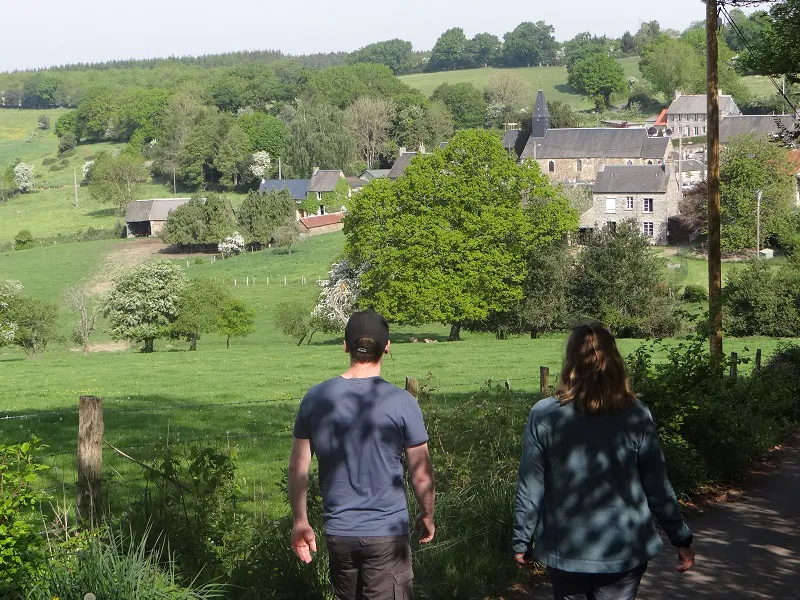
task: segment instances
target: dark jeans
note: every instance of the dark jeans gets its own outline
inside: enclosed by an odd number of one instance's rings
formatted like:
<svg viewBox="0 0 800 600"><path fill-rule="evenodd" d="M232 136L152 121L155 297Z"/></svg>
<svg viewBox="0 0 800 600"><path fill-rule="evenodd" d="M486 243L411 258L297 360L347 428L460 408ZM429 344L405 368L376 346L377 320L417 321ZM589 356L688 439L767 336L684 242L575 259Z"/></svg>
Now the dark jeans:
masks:
<svg viewBox="0 0 800 600"><path fill-rule="evenodd" d="M331 578L336 600L410 600L412 596L413 573L412 569L409 536L360 537L326 536L326 543L329 554Z"/></svg>
<svg viewBox="0 0 800 600"><path fill-rule="evenodd" d="M641 580L647 568L647 563L627 572L612 574L588 574L567 572L554 569L548 569L549 574L552 582L555 600L634 600Z"/></svg>

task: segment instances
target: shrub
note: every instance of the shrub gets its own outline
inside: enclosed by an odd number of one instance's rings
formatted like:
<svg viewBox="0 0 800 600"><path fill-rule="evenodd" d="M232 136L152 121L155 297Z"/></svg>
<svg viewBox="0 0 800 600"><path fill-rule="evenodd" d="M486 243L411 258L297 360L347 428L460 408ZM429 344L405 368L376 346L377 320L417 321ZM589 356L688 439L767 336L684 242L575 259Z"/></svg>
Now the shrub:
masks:
<svg viewBox="0 0 800 600"><path fill-rule="evenodd" d="M703 286L690 284L685 286L682 297L683 302L690 302L694 303L699 302L706 302L708 299L708 294L706 290Z"/></svg>
<svg viewBox="0 0 800 600"><path fill-rule="evenodd" d="M35 245L35 238L30 230L20 230L16 235L14 241L15 249L20 250L31 248Z"/></svg>
<svg viewBox="0 0 800 600"><path fill-rule="evenodd" d="M78 141L74 133L69 132L61 136L59 140L58 149L60 156L66 156L70 155L69 153L74 153L74 149L77 145Z"/></svg>
<svg viewBox="0 0 800 600"><path fill-rule="evenodd" d="M69 166L69 161L65 159L62 159L59 163L62 168Z"/></svg>
<svg viewBox="0 0 800 600"><path fill-rule="evenodd" d="M58 159L53 157L48 157L42 160L43 167L44 166L52 165L58 161Z"/></svg>
<svg viewBox="0 0 800 600"><path fill-rule="evenodd" d="M316 330L312 325L309 311L304 310L296 304L288 302L284 302L277 305L275 324L279 331L298 340L297 345L299 346L308 336L308 342L310 345L311 337Z"/></svg>
<svg viewBox="0 0 800 600"><path fill-rule="evenodd" d="M70 157L75 156L77 152L74 147L62 152L61 154L62 158L66 158Z"/></svg>
<svg viewBox="0 0 800 600"><path fill-rule="evenodd" d="M201 265L205 263L205 260L201 257L196 257L194 260L194 264L197 265Z"/></svg>
<svg viewBox="0 0 800 600"><path fill-rule="evenodd" d="M0 500L0 576L0 597L6 597L32 576L43 558L44 538L37 533L41 524L36 518L38 506L48 498L37 484L39 473L48 468L37 461L45 447L38 438L33 437L30 441L16 445L0 445Z"/></svg>
<svg viewBox="0 0 800 600"><path fill-rule="evenodd" d="M53 165L49 166L49 171L54 172L62 170L65 168L57 164L51 164Z"/></svg>
<svg viewBox="0 0 800 600"><path fill-rule="evenodd" d="M723 301L726 312L726 328L732 335L739 336L761 335L775 337L792 337L800 335L800 274L797 269L790 267L783 267L776 271L764 261L753 261L747 265L730 273L723 289Z"/></svg>

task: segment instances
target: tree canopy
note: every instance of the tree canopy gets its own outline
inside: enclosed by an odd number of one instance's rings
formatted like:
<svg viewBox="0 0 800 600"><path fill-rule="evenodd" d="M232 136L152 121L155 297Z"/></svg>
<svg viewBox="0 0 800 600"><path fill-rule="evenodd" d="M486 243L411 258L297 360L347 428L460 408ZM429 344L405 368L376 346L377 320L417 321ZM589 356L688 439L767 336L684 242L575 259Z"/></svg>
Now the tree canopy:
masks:
<svg viewBox="0 0 800 600"><path fill-rule="evenodd" d="M398 181L374 180L352 199L350 210L345 218L346 250L351 264L367 266L361 280L363 305L372 306L393 322L408 323L439 322L451 325L451 337L457 338L462 323L484 321L493 314L505 312L521 299L526 270L523 257L529 249L555 240L577 226L577 216L535 165L519 165L505 151L499 139L489 132L472 130L457 133L445 149L417 157Z"/></svg>

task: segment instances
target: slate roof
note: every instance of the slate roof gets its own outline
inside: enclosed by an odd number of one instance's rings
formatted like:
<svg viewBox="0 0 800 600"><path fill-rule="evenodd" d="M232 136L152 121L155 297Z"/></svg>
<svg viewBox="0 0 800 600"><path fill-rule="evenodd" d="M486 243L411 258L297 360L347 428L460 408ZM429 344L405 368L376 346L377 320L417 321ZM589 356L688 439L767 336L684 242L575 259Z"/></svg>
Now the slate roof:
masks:
<svg viewBox="0 0 800 600"><path fill-rule="evenodd" d="M505 132L503 136L502 141L503 145L506 150L511 150L516 148L516 144L519 136L522 130L517 129L513 129Z"/></svg>
<svg viewBox="0 0 800 600"><path fill-rule="evenodd" d="M342 172L339 170L319 170L314 174L313 174L308 187L308 192L334 192L337 184L342 177Z"/></svg>
<svg viewBox="0 0 800 600"><path fill-rule="evenodd" d="M308 229L312 229L338 223L342 221L343 215L342 213L334 213L308 217L303 218L299 221L304 228Z"/></svg>
<svg viewBox="0 0 800 600"><path fill-rule="evenodd" d="M390 180L394 180L402 176L405 170L413 158L417 156L418 152L406 152L399 155L389 172L387 176Z"/></svg>
<svg viewBox="0 0 800 600"><path fill-rule="evenodd" d="M360 176L361 179L365 181L371 181L372 179L381 178L387 177L391 169L368 169L363 172Z"/></svg>
<svg viewBox="0 0 800 600"><path fill-rule="evenodd" d="M665 169L663 165L628 165L624 166L610 166L599 172L592 192L596 194L621 193L637 194L642 193L666 193L670 176L669 171Z"/></svg>
<svg viewBox="0 0 800 600"><path fill-rule="evenodd" d="M767 136L778 133L780 130L775 120L777 120L790 129L794 126L795 120L792 115L742 115L726 117L720 122L720 143L724 144L728 143L734 137L738 135L749 134L754 134L760 136Z"/></svg>
<svg viewBox="0 0 800 600"><path fill-rule="evenodd" d="M534 142L536 146L536 159L620 158L662 159L665 155L669 139L665 137L649 137L646 128L562 128L548 130L544 138L529 138L520 159L534 159Z"/></svg>
<svg viewBox="0 0 800 600"><path fill-rule="evenodd" d="M125 219L129 223L137 222L160 221L166 221L169 214L178 207L188 202L191 198L168 198L164 199L139 200L129 203Z"/></svg>
<svg viewBox="0 0 800 600"><path fill-rule="evenodd" d="M707 94L690 94L680 96L671 103L668 109L668 114L698 114L707 112ZM733 99L730 95L719 94L719 106L721 114L739 114L740 112Z"/></svg>
<svg viewBox="0 0 800 600"><path fill-rule="evenodd" d="M680 161L682 170L684 172L702 171L704 168L703 162L693 159L688 159L686 160ZM677 161L675 164L678 165Z"/></svg>
<svg viewBox="0 0 800 600"><path fill-rule="evenodd" d="M363 187L367 182L362 179L358 177L346 177L347 180L351 188L357 189Z"/></svg>
<svg viewBox="0 0 800 600"><path fill-rule="evenodd" d="M309 179L272 179L262 181L259 187L259 192L272 191L279 191L284 189L288 190L295 200L302 200L306 198L310 181Z"/></svg>

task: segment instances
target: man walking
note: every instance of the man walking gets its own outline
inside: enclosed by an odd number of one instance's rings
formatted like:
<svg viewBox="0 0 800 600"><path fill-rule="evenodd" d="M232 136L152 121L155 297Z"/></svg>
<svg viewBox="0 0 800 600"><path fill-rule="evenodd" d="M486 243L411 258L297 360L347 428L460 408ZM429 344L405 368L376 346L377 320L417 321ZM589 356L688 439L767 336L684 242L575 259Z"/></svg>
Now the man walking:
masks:
<svg viewBox="0 0 800 600"><path fill-rule="evenodd" d="M300 560L309 563L316 548L316 538L306 514L309 469L312 453L317 455L323 507L323 519L335 598L339 600L389 600L411 598L413 575L409 540L410 522L406 501L402 456L405 451L411 484L420 509L416 524L422 531L420 543L431 542L435 531L433 517L435 490L433 472L427 444L428 438L419 406L409 393L380 378L383 356L389 352L389 329L386 320L373 310L352 314L345 329L345 350L350 356L350 367L344 374L313 387L302 400L295 422L289 469L289 498L293 515L292 548Z"/></svg>

